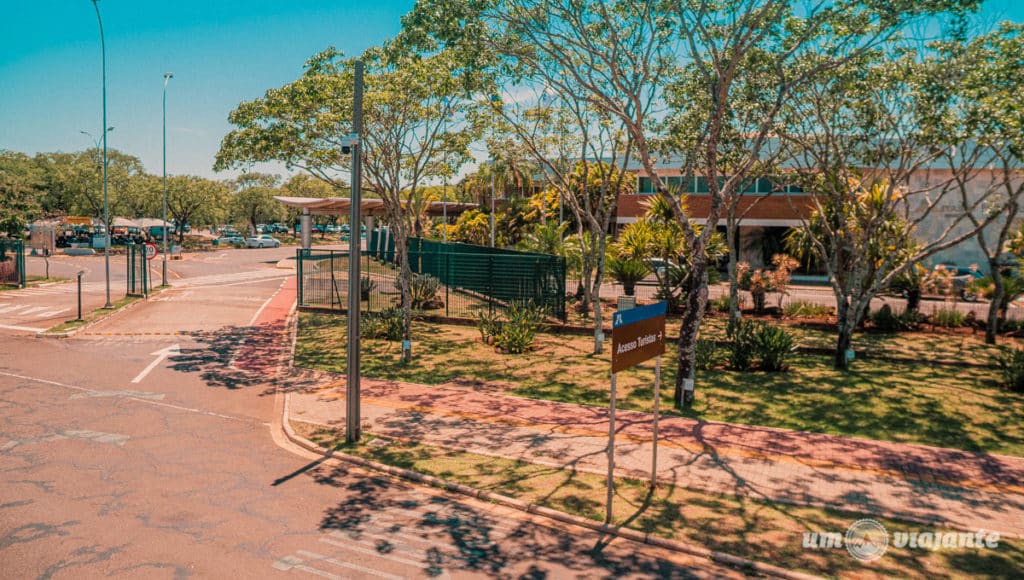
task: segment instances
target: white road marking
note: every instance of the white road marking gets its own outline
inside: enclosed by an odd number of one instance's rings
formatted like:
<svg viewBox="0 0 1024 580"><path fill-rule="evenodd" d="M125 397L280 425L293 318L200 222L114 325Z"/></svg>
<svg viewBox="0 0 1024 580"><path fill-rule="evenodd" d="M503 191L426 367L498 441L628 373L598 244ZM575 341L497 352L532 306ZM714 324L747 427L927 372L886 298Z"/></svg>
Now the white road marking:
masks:
<svg viewBox="0 0 1024 580"><path fill-rule="evenodd" d="M25 326L11 325L0 325L0 329L12 330L21 331L34 332L38 333L47 330L46 328L29 327Z"/></svg>
<svg viewBox="0 0 1024 580"><path fill-rule="evenodd" d="M50 435L19 440L13 440L0 447L0 451L7 451L16 447L28 444L51 442L68 439L81 439L90 440L98 443L111 444L122 446L131 438L127 435L83 430L69 430Z"/></svg>
<svg viewBox="0 0 1024 580"><path fill-rule="evenodd" d="M141 398L137 396L125 396L126 399L158 406L166 407L189 412L230 420L243 422L248 421L245 419L221 414L213 412L166 403L156 401L154 397ZM90 393L96 392L94 389L73 385L66 384L55 381L0 371L0 375L26 380L32 381L44 384Z"/></svg>
<svg viewBox="0 0 1024 580"><path fill-rule="evenodd" d="M273 568L283 571L289 571L292 569L296 569L311 573L316 575L334 580L343 580L343 577L312 567L305 565L303 560L294 556L287 556L280 559L273 564Z"/></svg>
<svg viewBox="0 0 1024 580"><path fill-rule="evenodd" d="M17 310L19 310L27 307L27 305L16 305L12 306L0 307L0 313L11 313Z"/></svg>
<svg viewBox="0 0 1024 580"><path fill-rule="evenodd" d="M341 567L352 569L363 573L385 578L396 580L403 580L404 577L376 570L355 564L344 562L339 560L303 550L299 550L295 553L306 558L307 558L332 564Z"/></svg>
<svg viewBox="0 0 1024 580"><path fill-rule="evenodd" d="M128 397L140 399L163 400L166 394L138 391L129 391L125 390L119 391L97 391L93 390L80 394L72 395L70 399L109 397Z"/></svg>
<svg viewBox="0 0 1024 580"><path fill-rule="evenodd" d="M37 315L38 318L52 317L61 314L70 310L70 308L63 308L65 309L53 310L47 310Z"/></svg>
<svg viewBox="0 0 1024 580"><path fill-rule="evenodd" d="M158 357L152 362L131 381L133 383L139 383L160 363L171 354L176 354L180 352L180 345L174 344L163 349L156 351L150 354Z"/></svg>

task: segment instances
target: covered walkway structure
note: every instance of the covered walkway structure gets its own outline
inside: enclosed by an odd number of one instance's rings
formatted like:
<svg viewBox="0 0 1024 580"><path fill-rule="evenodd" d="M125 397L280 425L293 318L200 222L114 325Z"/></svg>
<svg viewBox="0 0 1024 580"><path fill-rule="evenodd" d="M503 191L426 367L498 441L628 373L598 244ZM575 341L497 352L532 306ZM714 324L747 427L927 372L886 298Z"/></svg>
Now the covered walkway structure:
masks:
<svg viewBox="0 0 1024 580"><path fill-rule="evenodd" d="M346 197L313 198L301 197L275 196L275 199L286 206L302 210L302 246L305 250L311 247L311 215L347 215L351 209L351 199ZM430 217L449 216L456 216L466 211L477 208L479 204L471 203L449 202L430 202L425 209L425 214ZM362 198L360 204L360 214L365 218L367 231L372 231L374 218L385 215L384 201L380 199L368 198Z"/></svg>

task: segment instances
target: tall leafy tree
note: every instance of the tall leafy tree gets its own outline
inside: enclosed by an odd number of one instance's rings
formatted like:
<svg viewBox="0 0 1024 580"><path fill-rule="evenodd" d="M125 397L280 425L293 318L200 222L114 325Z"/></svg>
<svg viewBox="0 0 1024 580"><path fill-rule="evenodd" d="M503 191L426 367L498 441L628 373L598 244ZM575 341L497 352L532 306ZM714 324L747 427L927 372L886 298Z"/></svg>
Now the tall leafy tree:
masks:
<svg viewBox="0 0 1024 580"><path fill-rule="evenodd" d="M685 313L681 324L675 402L679 407L692 398L695 369L695 345L708 297L707 247L725 209L760 163L764 145L775 131L778 113L796 89L822 73L880 43L920 14L976 7L978 0L885 1L819 0L808 3L789 0L658 1L548 0L420 0L404 25L458 49L470 65L495 68L529 66L529 61L547 61L571 76L575 88L593 106L621 123L645 172L651 176L658 194L667 197L683 233L691 270ZM678 155L683 175L703 174L709 185L709 214L701 231L691 226L689 215L656 172L659 150ZM735 126L728 121L736 103L751 100L737 93L753 88L761 91L757 121L745 137L742 153L724 164L722 147ZM704 98L694 99L671 85L685 75L694 76ZM742 82L754 65L758 82Z"/></svg>
<svg viewBox="0 0 1024 580"><path fill-rule="evenodd" d="M935 53L928 62L930 75L921 90L925 93L923 129L948 146L941 149L944 165L957 168L951 188L960 196L960 204L972 228L981 230L975 238L985 259L991 285L985 339L988 344L995 344L1006 292L1015 291L1019 283L1004 276L1004 252L1014 234L1024 201L1024 114L1020 102L1020 92L1024 82L1024 64L1019 57L1024 51L1024 24L1003 23L994 31L964 42L951 41L937 44ZM978 208L978 198L985 198L984 207ZM983 227L994 216L992 223Z"/></svg>
<svg viewBox="0 0 1024 580"><path fill-rule="evenodd" d="M0 151L0 234L11 236L20 236L24 226L42 212L37 200L44 182L42 173L33 160L24 154L7 151Z"/></svg>
<svg viewBox="0 0 1024 580"><path fill-rule="evenodd" d="M230 197L230 215L234 223L245 223L250 231L257 232L257 224L277 221L284 213L282 205L273 198L278 193L277 186L279 179L276 175L257 173L248 173L236 178L233 183L235 190Z"/></svg>
<svg viewBox="0 0 1024 580"><path fill-rule="evenodd" d="M392 229L401 266L399 280L404 308L405 338L411 340L411 276L407 256L407 239L421 217L415 208L422 207L423 185L446 171L446 166L465 158L470 129L462 125L461 131L441 131L448 124L449 103L465 91L465 83L451 54L445 51L427 55L412 54L397 43L368 51L361 58L365 65L364 129L360 139L364 188L373 191L385 202L386 220ZM303 77L281 88L269 90L263 98L241 104L228 118L237 128L225 137L215 167L222 168L257 161L281 160L337 187L345 188L350 158L340 150L351 129L355 62L330 48L308 60Z"/></svg>
<svg viewBox="0 0 1024 580"><path fill-rule="evenodd" d="M167 204L168 216L175 220L179 245L184 242L184 224L216 223L222 211L222 206L227 197L229 187L225 183L195 176L180 175L167 178Z"/></svg>
<svg viewBox="0 0 1024 580"><path fill-rule="evenodd" d="M972 226L970 215L982 208L986 198L980 196L964 211L953 215L924 240L915 235L943 204L957 205L957 198L951 187L969 164L953 167L952 173L930 171L948 148L921 129L920 114L922 103L928 101L921 84L929 77L914 51L873 51L802 87L786 113L783 139L794 147L793 161L800 169L794 178L799 179L814 211L790 241L792 249L810 252L825 266L837 304L838 333L834 365L840 369L848 368L853 331L867 313L871 299L917 263L972 236L990 220Z"/></svg>

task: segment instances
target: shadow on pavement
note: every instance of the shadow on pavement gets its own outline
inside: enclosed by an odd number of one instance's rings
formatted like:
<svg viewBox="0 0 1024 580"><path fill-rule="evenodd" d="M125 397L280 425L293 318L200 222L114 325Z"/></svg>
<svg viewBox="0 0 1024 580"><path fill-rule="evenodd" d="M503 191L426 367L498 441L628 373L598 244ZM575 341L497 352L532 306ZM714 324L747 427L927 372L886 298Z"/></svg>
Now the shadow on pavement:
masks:
<svg viewBox="0 0 1024 580"><path fill-rule="evenodd" d="M608 547L608 540L591 533L584 539L566 531L497 517L450 498L428 495L382 477L353 474L344 466L321 467L309 472L318 483L344 489L349 498L326 512L320 526L323 531L338 531L354 541L367 536L375 538L377 551L384 556L400 545L407 559L412 552L420 560L424 574L433 577L449 572L476 572L498 577L543 578L571 571L580 576L594 577L595 572L608 577L637 576L666 578L693 578L692 573L665 559L638 557L629 545Z"/></svg>

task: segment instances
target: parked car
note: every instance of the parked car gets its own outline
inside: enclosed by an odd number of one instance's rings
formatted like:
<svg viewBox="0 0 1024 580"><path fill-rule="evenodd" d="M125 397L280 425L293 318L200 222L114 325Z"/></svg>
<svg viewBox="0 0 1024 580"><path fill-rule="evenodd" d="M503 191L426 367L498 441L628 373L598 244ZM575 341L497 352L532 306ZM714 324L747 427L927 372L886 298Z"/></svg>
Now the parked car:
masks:
<svg viewBox="0 0 1024 580"><path fill-rule="evenodd" d="M248 248L258 248L271 247L278 248L281 244L279 240L268 234L263 234L256 236L247 238L245 242Z"/></svg>
<svg viewBox="0 0 1024 580"><path fill-rule="evenodd" d="M218 238L214 239L213 244L216 246L225 245L229 246L245 244L246 240L243 236L237 233L225 233Z"/></svg>
<svg viewBox="0 0 1024 580"><path fill-rule="evenodd" d="M326 233L330 234L335 233L339 233L341 230L339 226L334 224L328 224L325 228Z"/></svg>
<svg viewBox="0 0 1024 580"><path fill-rule="evenodd" d="M976 281L984 277L982 273L978 272L976 268L968 268L959 266L954 263L941 263L935 265L934 269L936 272L943 270L952 273L952 290L964 300L970 302L978 301L979 296L978 292L972 288L972 284Z"/></svg>

